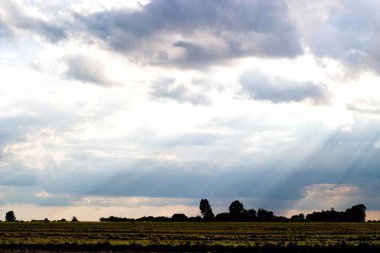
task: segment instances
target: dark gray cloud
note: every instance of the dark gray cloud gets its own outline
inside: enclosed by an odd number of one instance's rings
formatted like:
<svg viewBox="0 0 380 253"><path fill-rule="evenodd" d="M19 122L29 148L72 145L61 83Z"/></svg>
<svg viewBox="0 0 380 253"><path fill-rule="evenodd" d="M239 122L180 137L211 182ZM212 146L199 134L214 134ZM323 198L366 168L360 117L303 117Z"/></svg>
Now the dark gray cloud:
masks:
<svg viewBox="0 0 380 253"><path fill-rule="evenodd" d="M190 67L193 66L193 67L200 63L208 64L211 63L215 63L215 61L219 60L223 60L224 55L222 55L222 52L214 52L211 50L209 50L203 46L195 43L183 41L178 41L174 43L173 42L173 46L184 50L184 54L174 61L178 64L179 64ZM169 58L168 58L164 60L169 60ZM161 63L165 63L162 60Z"/></svg>
<svg viewBox="0 0 380 253"><path fill-rule="evenodd" d="M173 78L161 78L152 84L152 89L151 93L152 97L157 98L161 98L174 100L180 103L184 103L188 102L194 105L206 105L211 103L208 97L204 94L198 91L193 91L183 84L178 82Z"/></svg>
<svg viewBox="0 0 380 253"><path fill-rule="evenodd" d="M287 7L282 1L249 0L231 1L191 1L177 0L173 1L157 0L144 6L139 10L117 9L100 12L86 16L76 14L77 19L86 31L96 37L112 50L123 53L128 56L138 55L142 58L150 58L150 63L165 64L170 63L184 66L195 67L207 63L244 56L285 57L293 57L303 53L297 31L290 20Z"/></svg>
<svg viewBox="0 0 380 253"><path fill-rule="evenodd" d="M328 92L326 87L310 82L298 82L283 78L275 77L270 77L259 71L253 70L242 73L240 77L240 83L244 91L245 91L253 98L257 100L269 101L274 103L293 102L300 102L309 99L316 103L324 102L328 97Z"/></svg>
<svg viewBox="0 0 380 253"><path fill-rule="evenodd" d="M70 79L78 80L85 83L91 83L102 86L112 86L116 84L115 82L107 78L104 66L95 59L93 59L87 56L79 55L69 56L64 59L67 67L66 76Z"/></svg>

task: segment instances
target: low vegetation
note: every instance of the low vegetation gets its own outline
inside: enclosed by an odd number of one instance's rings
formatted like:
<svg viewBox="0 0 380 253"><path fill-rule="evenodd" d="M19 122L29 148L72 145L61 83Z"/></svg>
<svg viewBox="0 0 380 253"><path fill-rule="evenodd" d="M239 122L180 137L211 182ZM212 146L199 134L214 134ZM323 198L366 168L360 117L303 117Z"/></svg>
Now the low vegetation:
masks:
<svg viewBox="0 0 380 253"><path fill-rule="evenodd" d="M21 249L32 252L41 251L96 251L100 250L107 251L125 251L123 250L158 252L172 251L179 252L209 251L218 252L322 252L334 252L338 249L342 252L359 252L365 248L366 251L380 252L380 223L347 223L279 222L132 222L3 222L0 225L0 252L14 252Z"/></svg>

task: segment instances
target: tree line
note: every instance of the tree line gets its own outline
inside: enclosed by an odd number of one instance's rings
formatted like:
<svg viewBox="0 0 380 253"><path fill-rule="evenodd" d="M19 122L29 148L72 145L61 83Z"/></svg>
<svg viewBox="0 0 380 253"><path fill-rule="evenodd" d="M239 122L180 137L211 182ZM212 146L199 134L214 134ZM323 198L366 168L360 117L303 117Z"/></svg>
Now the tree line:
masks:
<svg viewBox="0 0 380 253"><path fill-rule="evenodd" d="M22 221L18 221L16 218L14 211L7 211L5 217L5 221L10 222L24 222ZM46 223L51 221L47 218L46 218L42 220L40 220L32 219L31 222L44 222ZM63 218L59 220L54 220L54 222L67 222L67 220ZM76 216L73 216L71 220L71 222L78 222L78 218L77 220ZM1 223L1 219L0 221Z"/></svg>
<svg viewBox="0 0 380 253"><path fill-rule="evenodd" d="M353 206L345 211L336 211L332 208L331 210L317 212L317 211L307 215L306 216L302 213L293 216L289 218L281 216L277 216L271 211L261 208L257 210L253 209L245 209L243 203L238 200L232 202L229 207L229 212L220 213L215 215L209 202L207 199L201 199L199 206L201 216L192 217L188 217L184 214L180 213L175 214L171 217L166 217L162 216L156 217L150 216L146 216L136 219L111 216L107 218L102 217L99 221L110 221L108 222L117 221L237 221L242 222L246 221L255 222L305 222L307 221L312 222L364 222L366 217L366 206L362 204Z"/></svg>
<svg viewBox="0 0 380 253"><path fill-rule="evenodd" d="M139 221L236 221L265 222L281 222L294 221L298 222L302 221L319 222L364 222L366 217L366 206L362 204L356 205L343 211L335 211L333 207L329 210L317 212L317 211L307 215L300 213L289 218L281 216L275 216L273 212L262 208L256 209L245 209L243 203L238 200L232 202L229 207L229 212L225 212L214 215L211 205L207 199L201 199L199 206L201 216L192 217L188 217L184 214L180 213L173 214L172 217L158 216L160 217L146 216L137 219L131 218L126 218L111 216L107 218L103 217L98 220L104 222L116 222ZM9 222L16 221L16 217L13 211L6 212L5 220ZM43 220L32 220L32 222L51 222L46 218ZM77 218L73 216L70 222L78 222ZM66 222L65 218L57 221L58 222Z"/></svg>
<svg viewBox="0 0 380 253"><path fill-rule="evenodd" d="M294 215L290 218L279 216L275 216L273 212L260 208L256 211L255 209L245 209L243 203L238 200L232 202L229 207L229 212L214 215L210 204L207 199L201 199L199 207L204 220L213 221L257 221L261 222L282 221L299 221L322 222L364 222L366 217L366 206L362 204L353 206L345 211L336 211L332 208L331 210L318 212L316 211L306 216L303 213Z"/></svg>
<svg viewBox="0 0 380 253"><path fill-rule="evenodd" d="M327 222L361 222L365 220L366 215L365 210L366 212L366 207L362 204L361 204L353 206L345 211L336 211L332 208L331 210L319 212L314 212L306 216L306 220L314 221Z"/></svg>

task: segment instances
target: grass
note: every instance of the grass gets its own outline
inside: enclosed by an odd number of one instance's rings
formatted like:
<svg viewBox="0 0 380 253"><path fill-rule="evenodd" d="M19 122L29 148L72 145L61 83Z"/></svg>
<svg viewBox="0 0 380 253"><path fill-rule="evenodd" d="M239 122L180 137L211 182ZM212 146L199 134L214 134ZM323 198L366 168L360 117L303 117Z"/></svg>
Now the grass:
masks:
<svg viewBox="0 0 380 253"><path fill-rule="evenodd" d="M167 251L178 252L279 252L342 252L361 252L365 251L380 252L380 223L275 223L191 222L107 222L103 223L97 222L81 222L77 223L65 222L35 223L28 222L18 223L1 222L0 227L0 252L7 252L29 252L58 251L84 252L89 251L128 251L163 252Z"/></svg>

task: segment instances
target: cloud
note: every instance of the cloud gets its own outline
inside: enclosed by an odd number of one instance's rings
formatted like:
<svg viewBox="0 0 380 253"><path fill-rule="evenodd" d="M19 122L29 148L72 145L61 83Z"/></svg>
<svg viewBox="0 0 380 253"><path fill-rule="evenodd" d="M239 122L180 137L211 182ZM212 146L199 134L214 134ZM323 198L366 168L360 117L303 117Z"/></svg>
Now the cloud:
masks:
<svg viewBox="0 0 380 253"><path fill-rule="evenodd" d="M0 39L3 38L7 38L11 36L12 34L12 32L9 26L0 19Z"/></svg>
<svg viewBox="0 0 380 253"><path fill-rule="evenodd" d="M316 198L335 201L322 203L314 208L329 208L350 200L351 195L369 206L379 207L380 178L379 101L376 97L376 79L366 74L346 85L341 83L341 63L359 69L374 69L377 53L371 46L375 45L377 32L368 21L357 19L360 12L347 15L349 7L343 1L331 4L312 1L293 1L302 6L306 3L323 6L322 10L304 9L302 18L289 11L295 11L289 2L260 0L217 1L157 0L133 9L109 6L104 2L69 0L67 4L30 1L24 4L0 2L0 41L8 40L1 49L0 151L0 204L11 204L36 219L21 206L27 202L34 215L39 215L36 206L53 206L50 218L72 217L82 212L84 217L98 208L97 217L118 214L122 216L167 213L181 207L198 209L199 198L217 199L221 211L227 211L229 201L242 198L245 206L256 208L292 208L303 200L299 207L308 208ZM235 99L243 91L244 95L260 102ZM362 5L347 1L357 8L368 8L369 0ZM112 89L95 88L120 84L129 83ZM65 210L69 216L61 216L58 210ZM306 106L308 102L325 106ZM299 58L304 46L307 53ZM330 90L334 96L330 101Z"/></svg>
<svg viewBox="0 0 380 253"><path fill-rule="evenodd" d="M183 84L178 82L173 78L161 78L152 84L151 96L155 98L162 98L167 99L174 100L180 103L184 103L188 102L194 105L207 105L211 103L208 97L200 91L193 91Z"/></svg>
<svg viewBox="0 0 380 253"><path fill-rule="evenodd" d="M9 145L15 145L19 148L23 148L20 144L30 141L33 141L33 137L37 137L42 133L46 134L50 131L56 131L59 135L71 130L72 126L83 120L83 114L78 111L75 113L66 111L64 107L60 104L49 103L49 106L46 106L46 100L41 95L38 100L31 95L26 98L25 99L24 94L18 94L19 97L10 104L2 107L3 112L0 116L0 120L2 123L0 126L0 150ZM44 140L47 136L41 135L39 139ZM30 147L31 146L25 145L24 148ZM25 153L30 153L31 149ZM3 154L4 156L4 150L2 150Z"/></svg>
<svg viewBox="0 0 380 253"><path fill-rule="evenodd" d="M66 38L67 36L66 32L64 27L58 25L50 24L49 22L28 17L19 18L21 16L17 17L17 22L15 22L15 25L19 28L32 31L37 33L48 40L49 41L54 43L62 40Z"/></svg>
<svg viewBox="0 0 380 253"><path fill-rule="evenodd" d="M106 196L88 195L78 197L75 201L75 204L78 205L103 206L127 206L131 208L139 207L144 206L153 206L160 207L172 205L194 205L198 204L199 199L185 198L175 198L145 197L137 196L139 197L117 196L110 196L104 197Z"/></svg>
<svg viewBox="0 0 380 253"><path fill-rule="evenodd" d="M74 195L68 199L74 200L76 196L87 195L90 200L88 205L94 205L97 199L90 196L96 196L106 199L111 196L140 196L181 198L185 197L197 199L205 195L216 198L228 198L243 197L256 199L250 206L276 209L293 207L294 202L304 198L304 191L310 186L324 184L349 185L377 194L379 185L377 165L379 161L378 151L372 148L372 152L366 152L366 145L373 147L378 138L374 139L367 135L364 129L357 135L339 132L321 144L322 147L310 153L310 157L305 157L306 140L300 140L295 143L296 148L292 150L283 149L281 156L269 151L272 162L265 161L262 165L256 166L251 162L268 153L269 146L259 142L254 144L267 151L257 154L253 153L221 168L215 165L224 162L227 158L216 156L217 161L167 160L163 159L131 158L127 156L120 156L117 152L120 144L111 146L115 149L109 149L98 142L94 150L107 151L105 155L99 155L88 148L93 144L88 142L80 144L63 145L58 143L60 147L71 147L72 159L64 161L59 166L55 165L40 171L30 171L30 175L34 175L34 185L42 188L34 191L34 197L28 202L46 205L54 203L54 196ZM189 145L198 147L201 153L218 152L215 147L220 145L220 138L205 136L206 141L202 135L193 143L187 139L179 138L178 143L171 143L173 149L162 150L162 141L158 140L159 147L154 152L169 153L182 147L177 145L185 145L184 149L190 158L194 155L194 150ZM236 150L235 144L224 148L230 152L225 155L233 156L237 155L241 158L241 153L249 149L249 145L245 145L243 150ZM302 157L301 162L297 162L297 169L289 160L289 155ZM5 184L18 186L22 177L16 176ZM284 135L267 134L275 139L282 139ZM55 142L43 135L46 144ZM77 204L85 205L86 199L80 199ZM48 152L56 149L50 145ZM319 208L326 208L321 201ZM10 178L7 173L2 172L6 178ZM333 187L334 191L345 189ZM103 204L98 205L108 205L105 199ZM39 193L48 192L48 196ZM73 203L67 201L67 206ZM313 192L318 188L312 187ZM18 168L18 174L22 171Z"/></svg>
<svg viewBox="0 0 380 253"><path fill-rule="evenodd" d="M69 28L67 20L61 19L59 15L53 16L48 17L40 15L35 15L33 16L28 13L27 8L20 4L12 3L3 3L2 6L6 11L5 16L6 21L11 27L31 32L37 34L52 43L56 43L65 39L68 38L68 32ZM54 18L54 21L51 20Z"/></svg>
<svg viewBox="0 0 380 253"><path fill-rule="evenodd" d="M120 9L114 9L87 15L76 14L76 20L82 25L84 33L92 35L110 50L121 53L130 58L157 64L173 64L187 67L198 68L205 64L218 64L222 61L239 57L251 56L262 57L295 57L303 52L297 31L290 19L287 7L282 1L268 1L262 0L246 1L189 1L177 0L173 1L157 0L145 5L140 10Z"/></svg>
<svg viewBox="0 0 380 253"><path fill-rule="evenodd" d="M4 196L0 196L0 200L8 204L13 203L17 204L24 203L31 203L43 206L64 206L68 205L74 201L74 200L79 197L75 196L70 196L66 194L52 194L45 191L40 187L35 185L31 186L19 185L16 186L12 185L0 185L0 189Z"/></svg>
<svg viewBox="0 0 380 253"><path fill-rule="evenodd" d="M313 210L323 209L324 210L332 208L341 209L348 208L352 205L359 204L363 200L361 195L362 193L362 189L354 185L348 184L333 184L312 184L308 186L304 187L303 197L298 201L295 207L297 208Z"/></svg>
<svg viewBox="0 0 380 253"><path fill-rule="evenodd" d="M314 1L304 1L300 4L298 1L294 6L298 6L298 12L295 16L299 18L298 22L300 26L301 33L305 40L306 45L311 49L312 53L320 57L329 57L343 62L351 71L371 70L379 74L380 72L380 54L378 50L378 43L380 19L377 11L379 7L379 2L375 0L367 0L361 1L350 0L346 1L321 1L317 3ZM305 17L312 11L316 14Z"/></svg>
<svg viewBox="0 0 380 253"><path fill-rule="evenodd" d="M380 139L376 141L373 146L377 149L380 149Z"/></svg>
<svg viewBox="0 0 380 253"><path fill-rule="evenodd" d="M374 98L368 97L366 98L364 98L358 99L353 102L348 104L347 107L351 110L360 113L369 114L373 114L375 115L380 114L380 111L379 100Z"/></svg>
<svg viewBox="0 0 380 253"><path fill-rule="evenodd" d="M275 103L297 102L301 102L305 100L310 100L315 103L318 103L326 101L328 97L328 92L326 87L322 85L309 82L299 82L284 78L276 77L271 77L257 70L253 70L242 73L240 76L240 84L244 91L248 93L253 99L265 101L269 101Z"/></svg>
<svg viewBox="0 0 380 253"><path fill-rule="evenodd" d="M2 175L2 176L0 180L0 185L19 186L28 186L35 185L37 182L37 178L34 171L29 169L24 168L22 164L20 163L14 162L10 164L6 160L0 168L0 171ZM3 168L4 164L8 168Z"/></svg>
<svg viewBox="0 0 380 253"><path fill-rule="evenodd" d="M166 145L169 147L177 147L184 146L186 147L195 146L199 147L204 146L214 145L217 140L217 139L222 138L222 136L214 134L204 133L190 133L180 136L174 136L174 138L170 138L167 143Z"/></svg>
<svg viewBox="0 0 380 253"><path fill-rule="evenodd" d="M67 67L66 76L70 79L77 80L86 83L90 83L105 87L113 86L117 83L107 78L104 66L97 61L97 60L92 58L88 56L80 55L75 55L73 56L69 56L64 59L64 61Z"/></svg>

